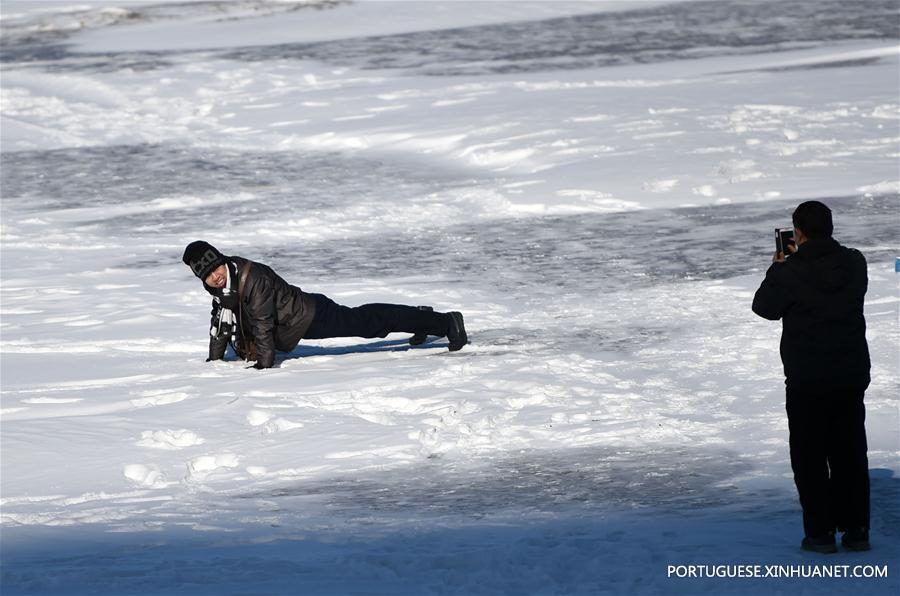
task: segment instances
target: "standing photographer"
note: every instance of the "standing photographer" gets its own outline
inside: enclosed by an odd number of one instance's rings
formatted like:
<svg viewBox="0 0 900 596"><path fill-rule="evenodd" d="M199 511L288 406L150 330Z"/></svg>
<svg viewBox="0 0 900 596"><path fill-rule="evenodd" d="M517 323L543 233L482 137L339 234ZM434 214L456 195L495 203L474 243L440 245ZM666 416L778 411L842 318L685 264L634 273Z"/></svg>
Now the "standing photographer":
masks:
<svg viewBox="0 0 900 596"><path fill-rule="evenodd" d="M795 245L790 245L791 257L777 252L751 305L755 314L770 320L782 319L783 327L780 351L786 378L786 395L791 463L802 508L805 534L801 548L822 553L836 552L835 530L843 531L842 545L851 550L869 550L869 484L865 422L864 393L870 382L870 359L865 335L864 298L867 288L867 262L859 251L842 246L832 238L833 227L831 210L819 201L808 201L799 205L792 215Z"/></svg>

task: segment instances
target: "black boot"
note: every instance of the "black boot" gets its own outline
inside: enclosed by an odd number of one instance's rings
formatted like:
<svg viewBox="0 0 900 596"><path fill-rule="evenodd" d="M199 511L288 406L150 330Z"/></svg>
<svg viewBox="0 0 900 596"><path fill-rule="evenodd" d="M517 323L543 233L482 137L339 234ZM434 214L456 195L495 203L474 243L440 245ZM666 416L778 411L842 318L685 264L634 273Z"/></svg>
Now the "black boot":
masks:
<svg viewBox="0 0 900 596"><path fill-rule="evenodd" d="M449 342L449 348L450 352L459 350L468 343L467 334L464 325L463 315L459 312L455 311L448 313L451 319L447 334Z"/></svg>
<svg viewBox="0 0 900 596"><path fill-rule="evenodd" d="M413 346L421 345L427 341L428 334L421 332L416 332L409 340L409 344ZM418 306L418 310L429 311L433 311L433 308L429 306Z"/></svg>
<svg viewBox="0 0 900 596"><path fill-rule="evenodd" d="M847 549L853 551L866 551L871 550L871 545L869 541L869 532L864 528L858 528L847 531L842 535L841 542L842 546Z"/></svg>
<svg viewBox="0 0 900 596"><path fill-rule="evenodd" d="M833 532L829 532L825 534L817 536L807 536L802 540L801 547L803 550L825 554L829 554L837 552L837 547L835 541L835 537Z"/></svg>

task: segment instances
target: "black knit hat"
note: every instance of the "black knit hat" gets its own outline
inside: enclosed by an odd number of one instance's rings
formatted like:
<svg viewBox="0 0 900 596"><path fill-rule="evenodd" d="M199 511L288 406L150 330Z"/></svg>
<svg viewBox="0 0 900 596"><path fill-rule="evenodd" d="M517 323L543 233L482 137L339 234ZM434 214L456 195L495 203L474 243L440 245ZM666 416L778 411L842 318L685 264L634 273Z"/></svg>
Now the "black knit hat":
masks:
<svg viewBox="0 0 900 596"><path fill-rule="evenodd" d="M224 255L207 242L198 240L191 243L186 247L183 256L183 262L188 265L199 279L204 280L215 269L226 262Z"/></svg>

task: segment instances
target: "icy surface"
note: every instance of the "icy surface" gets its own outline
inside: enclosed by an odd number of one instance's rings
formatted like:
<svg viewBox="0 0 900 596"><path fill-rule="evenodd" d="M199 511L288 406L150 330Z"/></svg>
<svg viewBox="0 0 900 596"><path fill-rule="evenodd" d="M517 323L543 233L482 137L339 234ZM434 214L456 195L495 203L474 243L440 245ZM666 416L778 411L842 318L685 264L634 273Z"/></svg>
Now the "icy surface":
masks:
<svg viewBox="0 0 900 596"><path fill-rule="evenodd" d="M111 593L118 594L738 593L893 594L900 588L900 456L898 280L893 261L900 252L897 1L787 2L457 4L238 2L3 5L0 201L2 234L0 588L3 594ZM822 199L834 209L837 238L867 255L870 280L866 309L874 381L866 396L875 550L814 559L798 550L802 528L790 471L778 344L780 327L750 313L751 298L772 256L771 228L787 226L797 200ZM197 238L272 266L291 282L348 304L396 302L463 310L473 343L450 355L442 338L412 349L404 337L303 342L269 371L246 370L238 360L205 364L209 298L179 259L185 244ZM885 579L679 580L666 578L667 564L807 564L890 565Z"/></svg>

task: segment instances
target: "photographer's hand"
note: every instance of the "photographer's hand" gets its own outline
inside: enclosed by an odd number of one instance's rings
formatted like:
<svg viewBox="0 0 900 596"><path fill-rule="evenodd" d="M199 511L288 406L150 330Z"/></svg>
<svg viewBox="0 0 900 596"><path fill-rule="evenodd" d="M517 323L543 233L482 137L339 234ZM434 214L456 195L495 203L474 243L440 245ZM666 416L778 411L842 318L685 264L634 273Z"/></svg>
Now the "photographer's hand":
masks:
<svg viewBox="0 0 900 596"><path fill-rule="evenodd" d="M782 252L778 251L776 251L772 259L773 264L774 263L780 263L785 262L785 256Z"/></svg>

